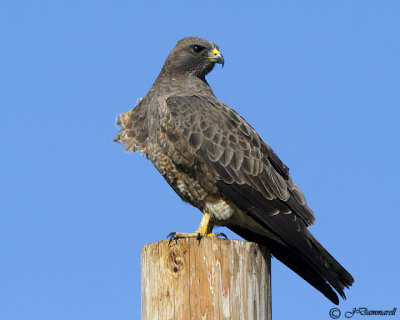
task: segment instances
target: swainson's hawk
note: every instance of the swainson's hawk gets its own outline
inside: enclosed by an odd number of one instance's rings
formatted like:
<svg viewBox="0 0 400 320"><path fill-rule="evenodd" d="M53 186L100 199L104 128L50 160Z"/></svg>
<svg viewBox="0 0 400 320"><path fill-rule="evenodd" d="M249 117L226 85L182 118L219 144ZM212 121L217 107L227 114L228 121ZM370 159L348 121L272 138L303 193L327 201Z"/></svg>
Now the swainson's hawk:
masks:
<svg viewBox="0 0 400 320"><path fill-rule="evenodd" d="M198 231L192 234L175 233L174 238L193 236L210 236L214 225L225 226L245 239L264 245L270 249L273 255L321 292L333 303L338 304L339 300L332 287L345 299L343 289L353 285L353 278L308 231L307 227L314 223L314 216L299 188L291 181L288 169L269 146L240 115L215 97L205 78L217 62L223 65L224 59L215 43L196 37L188 37L179 41L167 58L161 72L148 93L133 109L120 115L117 122L122 128L114 140L123 144L125 150L134 152L138 150L150 160L177 194L185 201L198 208L204 214Z"/></svg>

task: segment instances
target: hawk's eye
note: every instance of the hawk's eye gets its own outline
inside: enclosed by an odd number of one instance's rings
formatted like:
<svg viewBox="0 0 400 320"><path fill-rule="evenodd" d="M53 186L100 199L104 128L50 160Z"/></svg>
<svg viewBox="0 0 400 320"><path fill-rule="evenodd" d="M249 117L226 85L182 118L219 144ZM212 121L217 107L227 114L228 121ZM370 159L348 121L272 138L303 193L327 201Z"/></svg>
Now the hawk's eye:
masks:
<svg viewBox="0 0 400 320"><path fill-rule="evenodd" d="M199 45L195 45L194 47L193 45L193 50L195 53L199 53L205 49L205 47Z"/></svg>

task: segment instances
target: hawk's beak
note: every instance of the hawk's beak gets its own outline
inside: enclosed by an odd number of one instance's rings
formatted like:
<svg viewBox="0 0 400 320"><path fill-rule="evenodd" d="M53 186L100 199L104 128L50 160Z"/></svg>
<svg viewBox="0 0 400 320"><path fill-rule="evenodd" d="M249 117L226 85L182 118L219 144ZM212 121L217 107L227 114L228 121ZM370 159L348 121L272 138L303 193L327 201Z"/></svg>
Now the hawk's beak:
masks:
<svg viewBox="0 0 400 320"><path fill-rule="evenodd" d="M208 59L212 62L222 64L223 67L224 65L224 59L222 55L221 56L220 52L215 48L210 51L208 56L207 59Z"/></svg>

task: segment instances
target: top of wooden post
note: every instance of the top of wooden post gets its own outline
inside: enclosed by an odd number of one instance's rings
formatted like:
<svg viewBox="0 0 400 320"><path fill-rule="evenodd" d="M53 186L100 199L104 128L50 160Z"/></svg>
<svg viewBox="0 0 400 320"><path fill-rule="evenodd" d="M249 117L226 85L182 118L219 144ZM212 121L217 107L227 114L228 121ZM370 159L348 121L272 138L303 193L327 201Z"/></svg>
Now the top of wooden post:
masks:
<svg viewBox="0 0 400 320"><path fill-rule="evenodd" d="M142 270L142 320L189 319L247 319L271 319L270 278L270 254L265 248L251 242L213 238L204 238L200 240L193 238L189 238L176 241L162 241L149 244L143 247L141 256Z"/></svg>

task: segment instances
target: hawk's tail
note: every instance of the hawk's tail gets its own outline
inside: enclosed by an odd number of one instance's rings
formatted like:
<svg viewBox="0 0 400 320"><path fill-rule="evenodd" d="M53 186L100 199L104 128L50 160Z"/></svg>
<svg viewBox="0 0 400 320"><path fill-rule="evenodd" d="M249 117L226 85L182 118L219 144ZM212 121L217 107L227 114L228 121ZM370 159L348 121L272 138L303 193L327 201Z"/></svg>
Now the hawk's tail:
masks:
<svg viewBox="0 0 400 320"><path fill-rule="evenodd" d="M320 258L320 262L331 276L335 280L329 283L340 293L343 298L345 298L345 294L340 292L339 287L343 291L344 288L348 288L354 283L354 279L348 271L314 238L310 233L311 241L316 251Z"/></svg>
<svg viewBox="0 0 400 320"><path fill-rule="evenodd" d="M281 244L266 237L245 229L235 226L229 226L230 229L245 239L258 243L267 247L276 258L282 262L327 297L333 304L338 304L339 300L332 287L338 292L343 299L346 299L343 289L351 286L354 281L353 277L340 265L316 239L310 234L313 254L307 256L312 256L314 259L310 259L296 249Z"/></svg>

